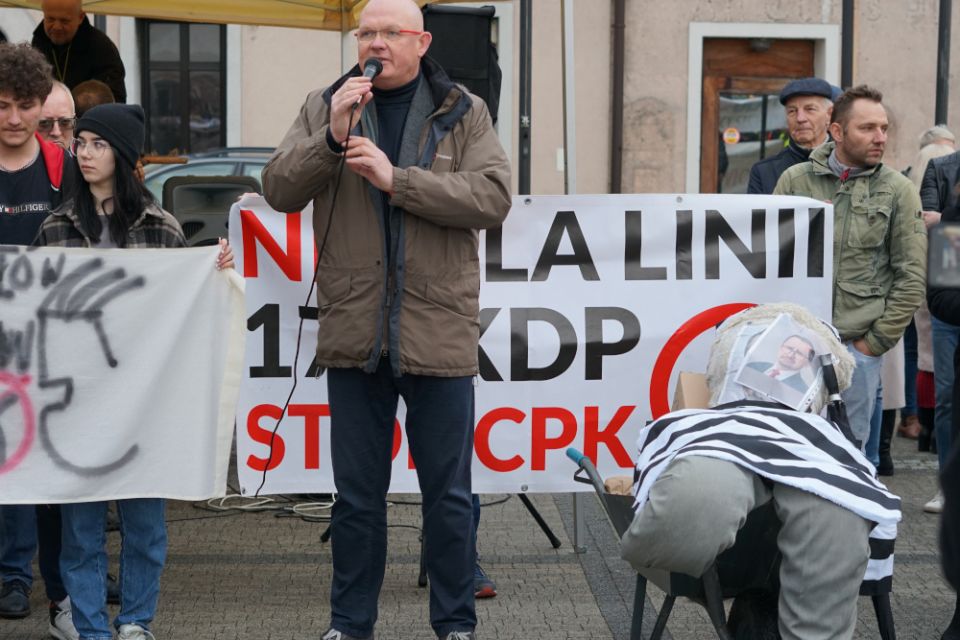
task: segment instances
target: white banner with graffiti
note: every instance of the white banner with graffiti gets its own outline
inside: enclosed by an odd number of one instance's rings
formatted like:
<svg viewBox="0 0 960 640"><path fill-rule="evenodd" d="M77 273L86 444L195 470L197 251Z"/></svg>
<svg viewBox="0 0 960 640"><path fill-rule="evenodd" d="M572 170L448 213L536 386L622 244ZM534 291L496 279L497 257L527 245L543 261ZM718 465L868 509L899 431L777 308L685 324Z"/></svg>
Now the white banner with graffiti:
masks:
<svg viewBox="0 0 960 640"><path fill-rule="evenodd" d="M33 248L0 245L0 504L60 503L139 497L161 497L195 500L224 494L243 350L243 284L235 272L215 270L217 248L112 250Z"/></svg>
<svg viewBox="0 0 960 640"><path fill-rule="evenodd" d="M481 322L473 484L477 492L558 492L590 490L572 479L574 467L563 452L572 445L594 459L603 476L632 473L637 431L651 417L666 412L678 371L704 371L713 326L729 315L755 303L797 301L825 319L831 316L833 208L822 202L796 197L748 196L625 195L517 197L502 229L481 234ZM241 201L231 213L230 234L247 287L247 345L243 387L237 413L239 475L242 494L307 493L333 490L329 450L329 416L324 375L311 366L318 328L315 300L307 296L316 258L310 212L278 214L259 197ZM401 415L395 426L391 491L418 491L403 432ZM303 325L294 387L293 367L301 318ZM277 422L293 389L286 415Z"/></svg>

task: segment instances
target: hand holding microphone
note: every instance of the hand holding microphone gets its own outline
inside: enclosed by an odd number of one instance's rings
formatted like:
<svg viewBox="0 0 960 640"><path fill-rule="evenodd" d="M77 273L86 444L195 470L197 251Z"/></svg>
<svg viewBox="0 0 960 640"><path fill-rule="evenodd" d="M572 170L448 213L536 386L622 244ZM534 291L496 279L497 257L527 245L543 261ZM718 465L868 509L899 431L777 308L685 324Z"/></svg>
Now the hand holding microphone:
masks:
<svg viewBox="0 0 960 640"><path fill-rule="evenodd" d="M369 79L372 86L372 82L382 71L383 67L379 59L375 58L370 58L365 62L362 77ZM368 94L364 94L359 97L353 106L353 111L360 107L361 103Z"/></svg>
<svg viewBox="0 0 960 640"><path fill-rule="evenodd" d="M362 75L348 78L334 94L331 99L330 132L333 138L341 144L345 141L351 125L356 124L356 112L371 100L374 96L371 92L373 80L382 70L382 63L377 58L370 58L365 62Z"/></svg>

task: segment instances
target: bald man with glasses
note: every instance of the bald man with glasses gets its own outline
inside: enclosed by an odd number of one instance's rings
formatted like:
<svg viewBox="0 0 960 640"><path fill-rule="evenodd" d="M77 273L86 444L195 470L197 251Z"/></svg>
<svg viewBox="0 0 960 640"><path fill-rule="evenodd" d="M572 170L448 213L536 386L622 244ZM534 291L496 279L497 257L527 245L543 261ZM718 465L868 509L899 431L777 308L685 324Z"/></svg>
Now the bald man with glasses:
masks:
<svg viewBox="0 0 960 640"><path fill-rule="evenodd" d="M313 201L315 238L320 249L317 286L320 314L316 363L326 368L331 420L331 457L337 496L332 515L333 571L330 626L321 640L366 640L373 637L386 561L386 495L390 482L392 433L399 397L407 406L405 427L423 498L424 540L430 589L430 623L440 640L474 640L477 620L474 599L475 548L471 483L474 419L474 377L478 371L479 303L478 230L500 225L510 209L510 166L484 102L455 83L426 54L432 39L413 0L370 0L361 11L357 33L357 65L329 87L312 92L263 172L264 197L277 211L294 212ZM383 70L372 80L361 72L372 58Z"/></svg>

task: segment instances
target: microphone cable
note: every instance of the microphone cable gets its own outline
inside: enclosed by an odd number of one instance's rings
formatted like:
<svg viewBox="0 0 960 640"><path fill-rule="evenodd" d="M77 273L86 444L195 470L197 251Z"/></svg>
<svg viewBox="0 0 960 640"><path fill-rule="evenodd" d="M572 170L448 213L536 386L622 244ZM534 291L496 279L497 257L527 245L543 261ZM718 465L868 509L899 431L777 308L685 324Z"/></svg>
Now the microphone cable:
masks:
<svg viewBox="0 0 960 640"><path fill-rule="evenodd" d="M308 308L312 298L318 275L321 261L332 225L336 202L344 169L346 153L354 125L353 114L359 112L359 102L352 107L348 125L347 137L342 145L343 149L338 166L334 187L328 214L328 221L320 245L317 250L317 258L308 294L303 306ZM268 457L263 469L261 481L253 497L259 498L266 481L266 477L273 460L275 438L283 419L287 414L288 408L298 383L298 372L297 368L300 352L304 319L304 314L299 314L300 318L298 326L293 369L293 384L281 410L281 414L278 418L270 436ZM319 320L319 303L318 305L318 322Z"/></svg>

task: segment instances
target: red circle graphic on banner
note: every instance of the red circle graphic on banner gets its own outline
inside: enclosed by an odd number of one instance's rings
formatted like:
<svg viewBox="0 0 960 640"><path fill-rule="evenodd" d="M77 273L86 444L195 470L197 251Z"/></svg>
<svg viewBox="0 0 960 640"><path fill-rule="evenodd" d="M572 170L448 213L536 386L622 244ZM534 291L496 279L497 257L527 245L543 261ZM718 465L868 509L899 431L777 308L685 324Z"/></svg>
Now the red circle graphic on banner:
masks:
<svg viewBox="0 0 960 640"><path fill-rule="evenodd" d="M704 310L683 323L668 339L657 358L652 371L649 392L649 399L653 419L656 419L670 411L668 388L670 377L681 353L695 338L734 314L755 306L755 303L738 302L721 305Z"/></svg>
<svg viewBox="0 0 960 640"><path fill-rule="evenodd" d="M25 388L30 382L29 376L18 377L8 372L0 371L0 403L12 395L17 399L15 403L20 405L23 418L23 436L19 445L14 452L0 467L0 475L12 470L22 462L32 446L35 436L35 418L31 400Z"/></svg>

